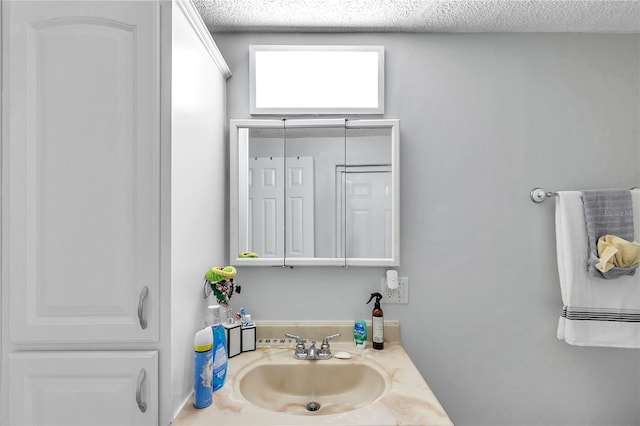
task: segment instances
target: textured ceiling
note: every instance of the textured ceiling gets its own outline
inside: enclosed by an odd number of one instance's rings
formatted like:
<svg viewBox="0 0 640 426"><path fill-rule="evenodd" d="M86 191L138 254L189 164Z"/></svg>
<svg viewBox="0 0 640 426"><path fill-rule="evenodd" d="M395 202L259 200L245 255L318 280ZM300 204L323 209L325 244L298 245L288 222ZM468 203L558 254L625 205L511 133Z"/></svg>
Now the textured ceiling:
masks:
<svg viewBox="0 0 640 426"><path fill-rule="evenodd" d="M640 33L640 0L617 1L611 0L589 0L585 1L563 0L532 0L528 1L512 0L491 1L481 0L468 1L412 0L193 0L211 32L245 31L287 31L320 32L326 31L419 32L579 32Z"/></svg>

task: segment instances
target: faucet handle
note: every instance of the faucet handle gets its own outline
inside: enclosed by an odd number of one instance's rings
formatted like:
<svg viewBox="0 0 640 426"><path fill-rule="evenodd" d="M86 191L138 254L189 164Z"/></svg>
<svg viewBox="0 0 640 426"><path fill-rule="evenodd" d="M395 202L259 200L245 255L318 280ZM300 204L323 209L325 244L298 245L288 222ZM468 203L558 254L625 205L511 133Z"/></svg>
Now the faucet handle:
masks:
<svg viewBox="0 0 640 426"><path fill-rule="evenodd" d="M307 351L305 347L305 341L302 337L295 335L287 333L286 332L285 336L294 339L296 339L296 346L295 350L294 357L298 359L306 359L307 355Z"/></svg>
<svg viewBox="0 0 640 426"><path fill-rule="evenodd" d="M328 359L332 356L329 343L328 344L328 340L341 336L340 332L335 334L324 337L321 346L319 354L319 358L322 359Z"/></svg>
<svg viewBox="0 0 640 426"><path fill-rule="evenodd" d="M327 344L328 346L328 341L329 339L333 339L341 336L341 333L335 333L337 334L330 335L323 338L323 342L322 343L323 345Z"/></svg>
<svg viewBox="0 0 640 426"><path fill-rule="evenodd" d="M297 341L297 343L303 343L304 345L304 339L302 337L295 335L287 333L286 332L285 336L290 338L298 340Z"/></svg>

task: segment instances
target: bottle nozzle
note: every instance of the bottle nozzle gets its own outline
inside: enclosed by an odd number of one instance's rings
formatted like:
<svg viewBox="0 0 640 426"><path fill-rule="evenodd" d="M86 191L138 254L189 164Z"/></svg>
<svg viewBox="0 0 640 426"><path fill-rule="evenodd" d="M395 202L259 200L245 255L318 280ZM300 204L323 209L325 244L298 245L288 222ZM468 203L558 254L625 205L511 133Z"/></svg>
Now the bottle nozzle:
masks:
<svg viewBox="0 0 640 426"><path fill-rule="evenodd" d="M375 293L371 293L371 297L370 298L366 303L366 304L370 303L373 299L375 296L376 300L375 303L379 305L379 303L383 296L379 293L377 292L373 292Z"/></svg>

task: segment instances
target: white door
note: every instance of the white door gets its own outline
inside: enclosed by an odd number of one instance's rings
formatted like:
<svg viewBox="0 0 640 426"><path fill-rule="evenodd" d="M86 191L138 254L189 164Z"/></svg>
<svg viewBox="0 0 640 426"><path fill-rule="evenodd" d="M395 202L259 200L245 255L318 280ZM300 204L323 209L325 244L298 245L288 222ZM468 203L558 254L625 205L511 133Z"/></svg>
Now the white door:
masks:
<svg viewBox="0 0 640 426"><path fill-rule="evenodd" d="M157 352L20 352L10 354L8 359L9 405L9 425L63 425L67 426L114 425L158 425L158 361Z"/></svg>
<svg viewBox="0 0 640 426"><path fill-rule="evenodd" d="M8 288L10 339L16 342L70 342L157 341L159 316L159 192L158 7L156 2L126 2L122 8L109 1L31 2L3 2L3 39L8 40L3 60L6 72L3 77L6 125L4 144L3 236L7 255L3 261Z"/></svg>
<svg viewBox="0 0 640 426"><path fill-rule="evenodd" d="M345 198L336 200L337 210L337 216L344 223L344 227L338 227L339 232L337 236L338 246L338 253L342 250L342 234L345 240L346 258L388 258L392 256L392 224L391 173L390 166L350 166L346 167L339 167L337 171L339 186L344 185ZM342 193L339 187L336 192L339 198Z"/></svg>
<svg viewBox="0 0 640 426"><path fill-rule="evenodd" d="M312 157L286 157L286 165L282 157L250 157L248 165L249 198L248 205L249 224L248 235L248 248L263 257L283 257L286 244L286 257L314 257L314 177Z"/></svg>
<svg viewBox="0 0 640 426"><path fill-rule="evenodd" d="M248 167L248 182L249 186L248 203L248 216L247 250L258 253L260 257L283 257L284 253L284 203L284 162L282 157L250 157Z"/></svg>
<svg viewBox="0 0 640 426"><path fill-rule="evenodd" d="M285 207L286 225L286 257L314 258L314 245L314 176L313 157L287 157L285 161L286 177L286 203Z"/></svg>

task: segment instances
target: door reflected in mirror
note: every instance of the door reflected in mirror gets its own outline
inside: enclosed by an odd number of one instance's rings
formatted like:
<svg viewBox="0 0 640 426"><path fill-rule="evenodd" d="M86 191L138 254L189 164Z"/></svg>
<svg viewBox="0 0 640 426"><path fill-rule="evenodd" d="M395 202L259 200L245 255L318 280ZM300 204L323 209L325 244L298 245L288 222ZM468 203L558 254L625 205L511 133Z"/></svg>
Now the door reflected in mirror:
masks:
<svg viewBox="0 0 640 426"><path fill-rule="evenodd" d="M399 166L399 120L374 120L310 119L306 120L231 120L231 176L230 241L232 263L238 265L276 265L397 266L399 261ZM240 253L253 252L257 257L248 258Z"/></svg>
<svg viewBox="0 0 640 426"><path fill-rule="evenodd" d="M340 222L345 228L338 231L338 235L345 237L346 258L391 258L393 245L392 182L393 168L392 163L391 128L377 128L347 129L346 165L338 167L341 182L336 186L336 192L342 187L345 194L338 194L338 200L345 200L341 207L344 219Z"/></svg>
<svg viewBox="0 0 640 426"><path fill-rule="evenodd" d="M241 193L239 215L246 225L241 228L240 240L244 243L240 251L260 253L262 257L279 258L284 257L284 234L285 224L283 220L284 210L284 146L282 142L284 133L284 129L260 128L250 128L247 133L248 150L247 155L242 157L242 161L247 163L242 169L246 172L246 184L241 185L239 189Z"/></svg>

